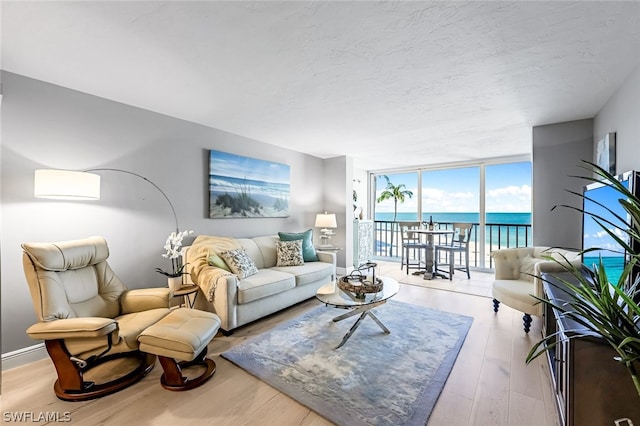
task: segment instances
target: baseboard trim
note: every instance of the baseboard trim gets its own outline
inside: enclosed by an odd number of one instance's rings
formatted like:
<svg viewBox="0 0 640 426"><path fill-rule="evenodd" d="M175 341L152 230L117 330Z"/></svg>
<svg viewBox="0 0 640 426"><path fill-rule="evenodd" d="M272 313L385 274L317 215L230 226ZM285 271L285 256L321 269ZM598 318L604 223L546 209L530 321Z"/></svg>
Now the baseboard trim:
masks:
<svg viewBox="0 0 640 426"><path fill-rule="evenodd" d="M43 342L38 344L7 353L1 355L2 372L8 370L21 366L46 358L48 355Z"/></svg>

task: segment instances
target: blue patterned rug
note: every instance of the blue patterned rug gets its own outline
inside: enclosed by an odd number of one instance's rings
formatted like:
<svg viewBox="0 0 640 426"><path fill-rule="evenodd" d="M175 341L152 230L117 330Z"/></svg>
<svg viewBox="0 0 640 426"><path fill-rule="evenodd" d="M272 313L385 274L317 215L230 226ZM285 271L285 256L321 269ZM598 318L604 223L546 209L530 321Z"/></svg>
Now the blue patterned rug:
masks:
<svg viewBox="0 0 640 426"><path fill-rule="evenodd" d="M385 334L371 318L366 317L351 338L340 349L335 349L358 316L335 323L331 319L347 311L322 305L300 317L283 324L226 352L222 356L331 421L339 425L425 425L441 392L472 322L472 318L391 300L372 311L390 330L391 334Z"/></svg>

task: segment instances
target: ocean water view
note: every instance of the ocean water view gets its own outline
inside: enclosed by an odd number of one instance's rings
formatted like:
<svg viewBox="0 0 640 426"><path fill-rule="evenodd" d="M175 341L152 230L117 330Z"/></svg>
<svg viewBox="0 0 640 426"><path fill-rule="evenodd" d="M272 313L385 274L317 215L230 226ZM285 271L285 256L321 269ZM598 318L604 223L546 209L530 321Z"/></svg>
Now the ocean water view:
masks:
<svg viewBox="0 0 640 426"><path fill-rule="evenodd" d="M454 222L479 223L479 212L441 212L439 213L422 213L422 221L428 222L431 216L434 223L450 223ZM506 224L531 225L531 213L486 213L486 222L489 224ZM397 212L396 221L414 221L418 220L418 216L417 212ZM375 220L380 221L392 221L394 213L380 213L376 212L375 216Z"/></svg>
<svg viewBox="0 0 640 426"><path fill-rule="evenodd" d="M624 269L625 264L625 260L624 256L607 256L603 255L601 259L606 272L608 281L613 284L617 284ZM598 268L600 257L598 256L583 256L583 264L588 268L594 270Z"/></svg>
<svg viewBox="0 0 640 426"><path fill-rule="evenodd" d="M484 244L486 256L492 251L499 248L514 247L522 247L530 245L532 241L531 228L531 213L486 213L486 220ZM422 221L427 222L431 219L434 223L449 227L451 223L457 222L479 224L479 212L442 212L440 213L423 213ZM391 240L385 231L390 229L390 224L384 224L385 221L389 222L393 221L393 213L376 213L375 220L384 222L377 225L378 229L376 241L376 251L383 253L389 253L389 243L394 240L394 251L398 251L396 246L398 239ZM403 212L396 215L396 222L407 221L417 221L417 212ZM474 226L471 237L471 242L473 246L472 252L477 251L480 237L478 227Z"/></svg>

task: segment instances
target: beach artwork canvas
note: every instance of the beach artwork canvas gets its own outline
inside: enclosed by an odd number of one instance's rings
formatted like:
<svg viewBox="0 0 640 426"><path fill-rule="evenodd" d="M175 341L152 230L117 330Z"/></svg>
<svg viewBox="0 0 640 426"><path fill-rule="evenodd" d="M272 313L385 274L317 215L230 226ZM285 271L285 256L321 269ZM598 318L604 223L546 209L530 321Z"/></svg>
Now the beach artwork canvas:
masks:
<svg viewBox="0 0 640 426"><path fill-rule="evenodd" d="M290 182L290 165L257 159L214 150L209 151L209 218L240 218L289 217Z"/></svg>
<svg viewBox="0 0 640 426"><path fill-rule="evenodd" d="M616 132L605 134L605 137L599 141L596 146L596 161L597 165L615 176L616 172Z"/></svg>

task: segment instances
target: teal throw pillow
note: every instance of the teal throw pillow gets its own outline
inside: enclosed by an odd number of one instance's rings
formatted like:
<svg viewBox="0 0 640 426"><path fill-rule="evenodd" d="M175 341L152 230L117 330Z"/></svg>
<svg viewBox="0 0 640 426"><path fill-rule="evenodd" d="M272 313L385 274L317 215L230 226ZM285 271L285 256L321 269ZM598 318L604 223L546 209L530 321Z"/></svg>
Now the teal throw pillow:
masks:
<svg viewBox="0 0 640 426"><path fill-rule="evenodd" d="M292 233L278 232L281 241L287 241L302 240L302 249L304 262L313 262L318 260L315 248L313 244L313 229L309 229L303 232L297 233Z"/></svg>

